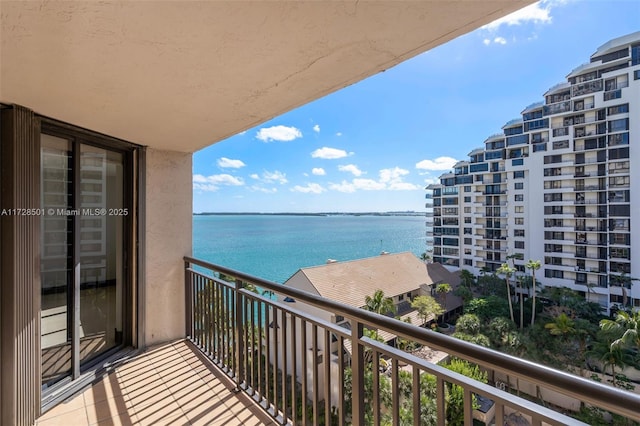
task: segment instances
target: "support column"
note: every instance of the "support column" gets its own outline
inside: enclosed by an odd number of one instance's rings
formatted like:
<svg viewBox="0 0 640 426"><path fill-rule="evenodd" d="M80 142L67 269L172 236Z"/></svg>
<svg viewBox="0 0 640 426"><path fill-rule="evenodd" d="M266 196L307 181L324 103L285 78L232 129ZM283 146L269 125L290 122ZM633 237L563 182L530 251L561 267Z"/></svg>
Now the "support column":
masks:
<svg viewBox="0 0 640 426"><path fill-rule="evenodd" d="M40 207L40 130L39 119L28 109L16 105L1 111L0 160L0 211L5 213L0 218L0 254L1 261L0 284L1 347L0 354L0 425L33 425L40 413L41 393L40 316L40 216L20 214L16 209L35 209Z"/></svg>

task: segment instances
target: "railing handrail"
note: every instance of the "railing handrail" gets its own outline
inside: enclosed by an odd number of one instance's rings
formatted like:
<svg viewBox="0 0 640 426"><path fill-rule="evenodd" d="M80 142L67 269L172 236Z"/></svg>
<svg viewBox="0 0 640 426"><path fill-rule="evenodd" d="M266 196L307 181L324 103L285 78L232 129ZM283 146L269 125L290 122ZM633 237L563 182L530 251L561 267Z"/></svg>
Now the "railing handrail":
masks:
<svg viewBox="0 0 640 426"><path fill-rule="evenodd" d="M190 257L184 256L185 265L192 264L238 278L244 282L254 284L261 288L298 299L313 306L365 324L375 325L376 328L386 330L400 336L465 359L517 377L531 380L560 393L636 420L640 420L640 396L536 363L438 333L382 315L354 307L310 293L250 275L233 269Z"/></svg>

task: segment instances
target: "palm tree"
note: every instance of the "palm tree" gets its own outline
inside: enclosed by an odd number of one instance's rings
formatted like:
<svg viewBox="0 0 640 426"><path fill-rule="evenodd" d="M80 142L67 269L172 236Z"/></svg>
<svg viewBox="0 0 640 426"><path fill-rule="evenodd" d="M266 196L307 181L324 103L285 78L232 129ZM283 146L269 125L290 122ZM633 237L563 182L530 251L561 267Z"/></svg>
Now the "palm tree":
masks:
<svg viewBox="0 0 640 426"><path fill-rule="evenodd" d="M524 288L526 287L528 293L529 284L527 279L523 276L518 276L520 277L516 277L516 281L518 284L519 291L520 313L520 323L519 328L523 330L524 318L524 308L523 304Z"/></svg>
<svg viewBox="0 0 640 426"><path fill-rule="evenodd" d="M384 315L395 314L395 306L391 297L385 297L383 290L376 290L373 296L366 296L364 309L373 312Z"/></svg>
<svg viewBox="0 0 640 426"><path fill-rule="evenodd" d="M475 277L470 271L466 269L462 269L460 273L461 283L461 284L470 289L471 289L475 281Z"/></svg>
<svg viewBox="0 0 640 426"><path fill-rule="evenodd" d="M441 303L443 308L446 310L446 301L447 293L451 292L452 289L449 283L442 283L437 285L435 290L436 292L442 300Z"/></svg>
<svg viewBox="0 0 640 426"><path fill-rule="evenodd" d="M430 262L432 258L431 257L427 252L423 252L420 257L425 263L429 263Z"/></svg>
<svg viewBox="0 0 640 426"><path fill-rule="evenodd" d="M512 322L515 322L512 303L510 287L510 278L515 272L515 268L510 267L507 263L503 263L497 271L500 275L501 274L505 275L505 279L507 290L507 296L509 304L510 315Z"/></svg>
<svg viewBox="0 0 640 426"><path fill-rule="evenodd" d="M618 311L615 320L603 319L600 323L601 329L606 332L615 332L616 334L621 336L612 342L610 346L622 346L620 345L634 346L640 350L640 311L637 311L630 313L623 311Z"/></svg>
<svg viewBox="0 0 640 426"><path fill-rule="evenodd" d="M588 355L595 357L603 364L603 370L605 373L610 366L612 379L611 380L612 386L616 387L616 367L619 367L621 370L630 365L634 365L634 358L630 351L626 348L619 346L614 346L606 342L598 342L591 351L589 351Z"/></svg>
<svg viewBox="0 0 640 426"><path fill-rule="evenodd" d="M545 324L545 328L548 329L551 334L557 336L561 336L565 341L576 332L575 325L574 321L570 318L564 313L559 314L552 322Z"/></svg>
<svg viewBox="0 0 640 426"><path fill-rule="evenodd" d="M532 295L533 293L532 303L531 326L534 326L536 310L536 280L535 271L541 268L541 262L538 260L534 260L536 261L530 259L526 264L525 267L531 270L532 274Z"/></svg>

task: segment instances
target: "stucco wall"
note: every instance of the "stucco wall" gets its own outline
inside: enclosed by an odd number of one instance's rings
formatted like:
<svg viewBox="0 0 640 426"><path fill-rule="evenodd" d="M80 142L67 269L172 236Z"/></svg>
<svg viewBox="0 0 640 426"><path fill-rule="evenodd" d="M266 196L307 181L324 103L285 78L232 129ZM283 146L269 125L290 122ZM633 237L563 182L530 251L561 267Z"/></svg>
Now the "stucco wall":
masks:
<svg viewBox="0 0 640 426"><path fill-rule="evenodd" d="M184 336L184 271L183 256L192 254L192 155L171 151L148 149L147 154L146 187L146 259L145 270L146 274L145 295L145 340L147 345L178 338Z"/></svg>

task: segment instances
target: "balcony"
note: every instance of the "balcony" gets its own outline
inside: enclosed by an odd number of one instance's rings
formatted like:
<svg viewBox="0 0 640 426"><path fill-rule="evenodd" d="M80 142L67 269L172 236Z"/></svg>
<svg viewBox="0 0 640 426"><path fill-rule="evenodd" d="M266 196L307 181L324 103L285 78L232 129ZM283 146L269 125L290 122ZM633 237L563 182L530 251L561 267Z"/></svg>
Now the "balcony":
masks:
<svg viewBox="0 0 640 426"><path fill-rule="evenodd" d="M211 362L192 343L182 340L154 347L117 367L113 372L76 397L57 406L38 419L37 425L75 425L178 424L275 425L275 421L250 398L235 391L235 383Z"/></svg>
<svg viewBox="0 0 640 426"><path fill-rule="evenodd" d="M414 424L420 424L420 413L431 403L440 424L445 424L447 406L446 394L451 385L461 386L464 396L464 424L471 424L474 413L472 400L476 394L494 402L496 424L504 425L504 416L511 412L520 412L534 424L547 423L553 425L582 423L504 390L469 379L417 356L367 337L365 330L377 330L381 334L401 337L477 364L499 376L539 386L543 395L551 390L581 401L638 420L640 416L635 409L640 402L637 395L507 355L384 316L348 306L314 295L191 258L185 258L186 314L188 339L233 382L239 395L254 400L276 423L377 424L387 415L393 424L400 424L400 410L410 410ZM423 373L433 376L436 383L433 398L421 398L420 377ZM391 387L392 401L382 401L377 391L384 379ZM346 320L340 325L309 313L318 310ZM402 386L400 379L401 372L409 373L413 379ZM373 386L366 386L367 376L373 381ZM330 413L331 420L326 419L325 413Z"/></svg>

